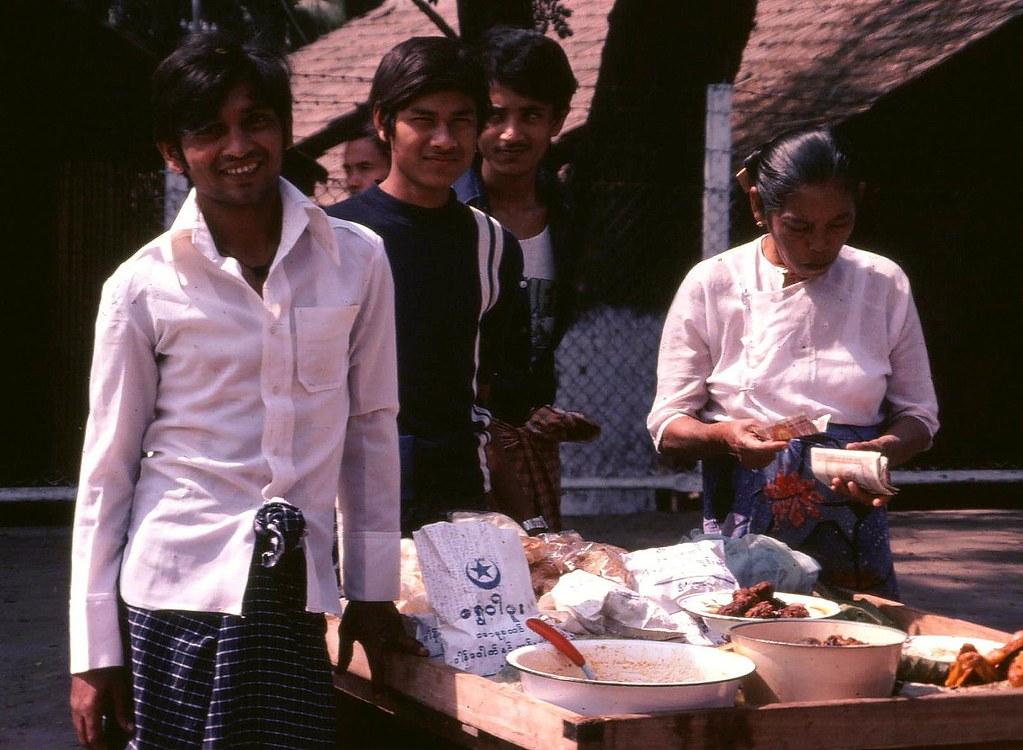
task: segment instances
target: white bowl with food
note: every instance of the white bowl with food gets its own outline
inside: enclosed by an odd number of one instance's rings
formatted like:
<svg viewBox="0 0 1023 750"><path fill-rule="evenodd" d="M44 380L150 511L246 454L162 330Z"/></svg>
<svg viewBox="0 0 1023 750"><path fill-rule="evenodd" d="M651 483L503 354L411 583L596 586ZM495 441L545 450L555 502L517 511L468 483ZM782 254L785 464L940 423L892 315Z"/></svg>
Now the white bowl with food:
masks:
<svg viewBox="0 0 1023 750"><path fill-rule="evenodd" d="M719 614L719 610L732 602L733 593L730 589L691 595L682 599L679 604L686 612L704 622L710 635L718 639L726 636L733 627L743 623L769 621L780 618L774 617L767 618ZM785 619L815 620L833 617L841 611L841 606L833 601L809 595L775 592L772 597L785 606L802 605L807 610L807 616L800 618L783 617Z"/></svg>
<svg viewBox="0 0 1023 750"><path fill-rule="evenodd" d="M918 635L909 637L903 647L897 674L898 678L905 681L943 685L950 667L955 661L963 645L971 643L979 653L984 654L1002 647L1003 643L991 639L946 635Z"/></svg>
<svg viewBox="0 0 1023 750"><path fill-rule="evenodd" d="M710 647L670 642L620 639L573 640L594 674L595 680L588 680L577 665L548 643L520 647L507 654L507 662L518 670L523 690L532 696L584 715L605 715L689 710L733 706L741 681L754 671L754 663L749 658Z"/></svg>
<svg viewBox="0 0 1023 750"><path fill-rule="evenodd" d="M758 704L781 702L815 701L888 697L892 694L902 649L908 635L897 629L868 623L834 620L774 620L736 625L729 633L733 650L756 663L756 671L743 685L746 702Z"/></svg>

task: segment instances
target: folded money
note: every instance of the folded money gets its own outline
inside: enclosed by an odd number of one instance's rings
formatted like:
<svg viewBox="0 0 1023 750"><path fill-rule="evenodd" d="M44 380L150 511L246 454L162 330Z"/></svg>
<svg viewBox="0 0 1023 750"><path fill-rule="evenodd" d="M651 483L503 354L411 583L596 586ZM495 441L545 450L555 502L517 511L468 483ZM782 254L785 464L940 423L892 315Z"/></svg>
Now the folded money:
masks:
<svg viewBox="0 0 1023 750"><path fill-rule="evenodd" d="M837 477L847 481L853 481L865 490L881 495L894 495L898 491L890 482L887 457L876 451L867 451L812 447L810 451L811 470L814 476L824 484L829 486L833 478Z"/></svg>
<svg viewBox="0 0 1023 750"><path fill-rule="evenodd" d="M802 413L779 421L767 426L764 431L765 437L770 440L787 440L819 434L825 431L831 415L824 415L813 420L807 415Z"/></svg>

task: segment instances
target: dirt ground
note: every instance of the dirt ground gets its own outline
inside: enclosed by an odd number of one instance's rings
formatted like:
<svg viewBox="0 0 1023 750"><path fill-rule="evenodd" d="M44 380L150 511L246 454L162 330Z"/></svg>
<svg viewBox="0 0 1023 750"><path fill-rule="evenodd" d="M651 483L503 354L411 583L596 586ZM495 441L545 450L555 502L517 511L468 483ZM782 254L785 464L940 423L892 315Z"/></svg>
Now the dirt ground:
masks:
<svg viewBox="0 0 1023 750"><path fill-rule="evenodd" d="M0 748L15 750L60 750L77 747L67 714L67 596L70 534L66 524L0 526L0 598L0 682L3 686L0 708ZM909 510L892 513L893 547L905 604L1010 632L1023 628L1023 511L1015 507ZM624 516L579 516L566 519L566 524L590 539L605 541L633 549L674 543L697 524L697 513L691 509L673 513L643 513ZM343 745L357 748L404 746L382 736L375 743L366 741L364 732L380 732L381 725L363 721L342 734L352 739ZM414 744L425 747L421 736Z"/></svg>

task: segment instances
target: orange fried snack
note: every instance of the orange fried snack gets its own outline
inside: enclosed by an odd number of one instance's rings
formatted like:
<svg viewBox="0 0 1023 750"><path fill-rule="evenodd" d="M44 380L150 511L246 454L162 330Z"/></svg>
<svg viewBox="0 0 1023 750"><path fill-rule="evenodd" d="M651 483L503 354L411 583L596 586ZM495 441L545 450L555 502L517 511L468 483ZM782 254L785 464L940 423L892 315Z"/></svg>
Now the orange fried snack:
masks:
<svg viewBox="0 0 1023 750"><path fill-rule="evenodd" d="M1007 672L1007 679L1011 686L1016 688L1023 687L1023 652L1019 652L1014 658L1009 665Z"/></svg>
<svg viewBox="0 0 1023 750"><path fill-rule="evenodd" d="M1023 630L1016 632L1004 645L981 656L972 644L965 644L961 647L960 652L949 670L945 683L946 687L960 687L966 684L986 684L1007 678L1011 687L1023 687Z"/></svg>

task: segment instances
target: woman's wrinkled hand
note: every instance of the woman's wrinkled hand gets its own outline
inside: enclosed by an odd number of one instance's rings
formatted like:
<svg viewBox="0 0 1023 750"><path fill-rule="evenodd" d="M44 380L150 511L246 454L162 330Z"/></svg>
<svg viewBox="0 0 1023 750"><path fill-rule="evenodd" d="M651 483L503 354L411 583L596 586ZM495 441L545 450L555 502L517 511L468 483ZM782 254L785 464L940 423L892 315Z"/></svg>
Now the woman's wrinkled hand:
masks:
<svg viewBox="0 0 1023 750"><path fill-rule="evenodd" d="M718 428L723 431L723 438L731 454L737 458L742 466L749 469L758 469L766 467L775 458L776 454L787 447L787 441L770 439L766 436L764 425L752 418L718 423Z"/></svg>
<svg viewBox="0 0 1023 750"><path fill-rule="evenodd" d="M846 450L873 451L888 457L890 466L899 463L903 460L903 442L898 435L891 434L885 434L871 440L851 442L845 445ZM831 481L831 489L838 494L870 507L882 507L887 505L892 497L888 496L877 496L857 484L842 477L834 477Z"/></svg>
<svg viewBox="0 0 1023 750"><path fill-rule="evenodd" d="M830 487L835 493L853 500L867 506L874 507L881 507L886 506L891 498L890 496L877 496L869 492L853 481L848 481L840 477L834 477L831 481Z"/></svg>
<svg viewBox="0 0 1023 750"><path fill-rule="evenodd" d="M896 435L886 434L870 440L851 442L843 446L848 450L874 451L891 458L893 454L899 454L900 440Z"/></svg>

